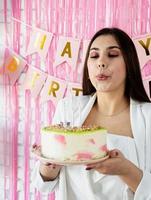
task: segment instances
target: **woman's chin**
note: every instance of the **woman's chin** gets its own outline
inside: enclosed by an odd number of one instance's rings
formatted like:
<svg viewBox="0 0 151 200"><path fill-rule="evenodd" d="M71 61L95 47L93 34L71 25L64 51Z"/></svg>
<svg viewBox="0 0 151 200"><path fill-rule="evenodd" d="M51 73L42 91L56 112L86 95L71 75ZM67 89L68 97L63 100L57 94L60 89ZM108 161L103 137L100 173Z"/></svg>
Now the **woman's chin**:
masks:
<svg viewBox="0 0 151 200"><path fill-rule="evenodd" d="M110 92L112 90L107 87L100 85L98 85L95 87L97 92Z"/></svg>

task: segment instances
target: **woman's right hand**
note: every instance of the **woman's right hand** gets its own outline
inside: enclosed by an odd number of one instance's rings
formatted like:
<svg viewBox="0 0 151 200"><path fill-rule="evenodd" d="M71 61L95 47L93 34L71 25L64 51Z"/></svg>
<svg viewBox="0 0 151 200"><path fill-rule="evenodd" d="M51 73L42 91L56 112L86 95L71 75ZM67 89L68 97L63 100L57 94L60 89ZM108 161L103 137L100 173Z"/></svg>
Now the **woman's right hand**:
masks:
<svg viewBox="0 0 151 200"><path fill-rule="evenodd" d="M52 181L56 179L59 174L60 170L62 167L62 166L54 164L48 163L46 163L40 162L40 166L39 171L41 176L44 181Z"/></svg>
<svg viewBox="0 0 151 200"><path fill-rule="evenodd" d="M60 165L54 164L46 162L42 160L40 160L40 165L39 172L41 176L44 181L52 181L56 179L59 174L60 170L63 167ZM38 152L39 151L40 153L40 146L38 145L34 145L32 146L34 150Z"/></svg>

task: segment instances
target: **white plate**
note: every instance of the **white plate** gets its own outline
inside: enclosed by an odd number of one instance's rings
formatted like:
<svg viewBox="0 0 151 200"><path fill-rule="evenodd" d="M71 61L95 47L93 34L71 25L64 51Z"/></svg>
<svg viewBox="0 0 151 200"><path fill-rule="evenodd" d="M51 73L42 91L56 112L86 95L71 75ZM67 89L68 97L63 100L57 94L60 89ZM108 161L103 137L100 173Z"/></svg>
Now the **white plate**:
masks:
<svg viewBox="0 0 151 200"><path fill-rule="evenodd" d="M61 165L74 165L89 164L95 163L106 160L109 156L108 155L102 158L95 159L91 160L79 160L81 161L68 160L64 161L52 159L44 157L41 153L40 147L38 148L33 148L32 151L33 155L40 160L44 162L49 163Z"/></svg>

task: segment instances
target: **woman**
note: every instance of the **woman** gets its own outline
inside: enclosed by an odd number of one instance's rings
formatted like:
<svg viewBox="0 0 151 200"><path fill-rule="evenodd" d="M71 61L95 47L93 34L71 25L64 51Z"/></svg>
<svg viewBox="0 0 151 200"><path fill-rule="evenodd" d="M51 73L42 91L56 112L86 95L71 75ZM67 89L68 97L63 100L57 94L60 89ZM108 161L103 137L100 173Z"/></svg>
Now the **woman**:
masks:
<svg viewBox="0 0 151 200"><path fill-rule="evenodd" d="M104 161L84 166L60 166L49 164L38 163L34 171L34 184L40 191L49 193L55 190L56 200L121 200L125 199L146 200L151 200L151 193L150 191L151 185L151 127L150 123L151 117L151 106L150 101L144 89L141 77L140 68L136 50L132 41L126 33L117 28L104 28L96 33L91 40L88 49L84 66L83 81L83 96L62 99L58 104L53 121L54 124L71 120L71 116L73 116L72 125L76 126L87 125L98 125L104 127L108 130L107 143L109 151L109 158ZM80 112L76 111L80 108Z"/></svg>

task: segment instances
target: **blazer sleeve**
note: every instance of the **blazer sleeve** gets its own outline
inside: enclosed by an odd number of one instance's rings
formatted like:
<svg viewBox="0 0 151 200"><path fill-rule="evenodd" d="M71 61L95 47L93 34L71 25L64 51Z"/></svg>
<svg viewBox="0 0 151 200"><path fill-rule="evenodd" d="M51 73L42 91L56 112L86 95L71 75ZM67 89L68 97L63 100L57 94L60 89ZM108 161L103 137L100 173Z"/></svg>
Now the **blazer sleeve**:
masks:
<svg viewBox="0 0 151 200"><path fill-rule="evenodd" d="M150 173L146 171L143 173L143 175L142 179L140 183L141 184L139 184L137 189L135 193L134 200L151 200L151 173Z"/></svg>
<svg viewBox="0 0 151 200"><path fill-rule="evenodd" d="M32 183L33 187L34 187L39 191L42 193L48 194L55 191L56 187L58 186L59 178L58 176L55 180L51 181L46 181L44 182L39 172L39 169L40 163L41 162L37 161L33 171L32 174Z"/></svg>
<svg viewBox="0 0 151 200"><path fill-rule="evenodd" d="M43 180L39 172L40 163L41 162L37 161L32 173L32 185L39 191L43 193L47 193L47 194L52 192L55 191L56 187L58 186L59 180L59 175L55 180L51 181L43 181ZM62 117L63 116L62 109L62 100L58 102L54 116L52 122L52 124L57 124L61 122L62 120L61 116Z"/></svg>
<svg viewBox="0 0 151 200"><path fill-rule="evenodd" d="M144 119L146 130L146 145L145 143L146 151L146 169L144 170L142 179L135 193L134 200L151 200L151 103L145 103L142 107L142 113L144 117Z"/></svg>

